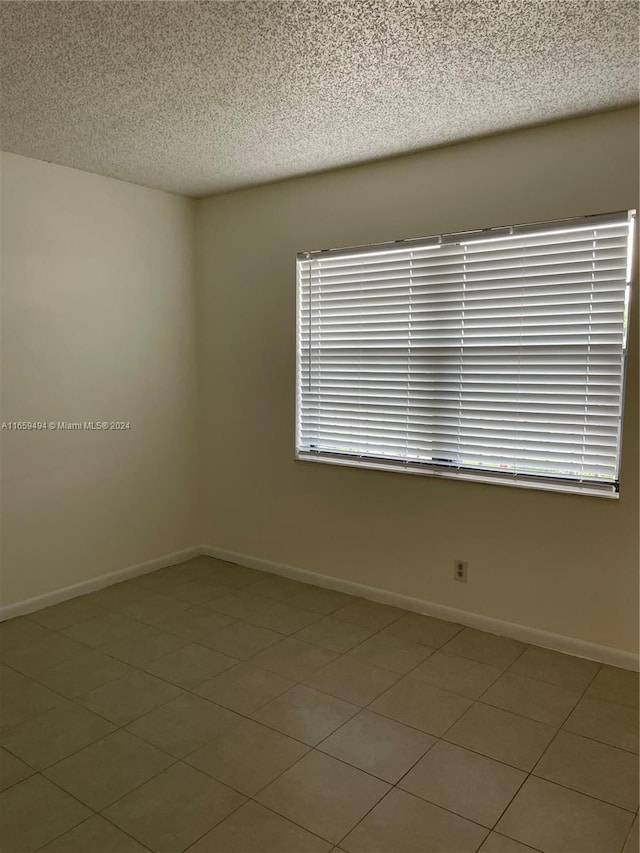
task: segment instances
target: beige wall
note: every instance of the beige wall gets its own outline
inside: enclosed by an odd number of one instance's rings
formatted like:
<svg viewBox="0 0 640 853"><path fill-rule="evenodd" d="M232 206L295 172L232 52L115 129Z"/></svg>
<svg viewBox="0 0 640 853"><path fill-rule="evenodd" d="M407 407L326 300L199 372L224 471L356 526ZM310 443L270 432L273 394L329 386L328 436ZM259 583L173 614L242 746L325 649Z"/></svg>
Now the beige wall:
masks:
<svg viewBox="0 0 640 853"><path fill-rule="evenodd" d="M197 544L195 376L193 241L193 201L168 194L13 155L3 155L1 179L2 295L2 420L131 421L130 432L2 432L2 604L10 604Z"/></svg>
<svg viewBox="0 0 640 853"><path fill-rule="evenodd" d="M620 501L340 467L294 461L295 255L300 250L334 247L638 207L638 111L624 110L478 141L380 163L227 194L198 202L197 213L203 406L206 544L335 576L473 612L636 653L638 647L638 297L634 294ZM460 585L451 578L454 557L469 561L469 583Z"/></svg>
<svg viewBox="0 0 640 853"><path fill-rule="evenodd" d="M624 110L356 168L246 190L198 202L14 155L2 155L1 192L2 309L1 420L130 420L132 429L124 432L2 432L2 604L10 604L195 545L205 544L308 569L458 608L629 651L638 651L638 299L634 298L625 426L621 500L615 501L298 462L293 461L295 346L295 255L299 250L363 243L638 206L637 110ZM469 561L469 583L452 581L453 557ZM195 289L192 264L194 205L199 288ZM198 464L198 424L205 431L202 464ZM199 523L200 483L204 490L204 525Z"/></svg>

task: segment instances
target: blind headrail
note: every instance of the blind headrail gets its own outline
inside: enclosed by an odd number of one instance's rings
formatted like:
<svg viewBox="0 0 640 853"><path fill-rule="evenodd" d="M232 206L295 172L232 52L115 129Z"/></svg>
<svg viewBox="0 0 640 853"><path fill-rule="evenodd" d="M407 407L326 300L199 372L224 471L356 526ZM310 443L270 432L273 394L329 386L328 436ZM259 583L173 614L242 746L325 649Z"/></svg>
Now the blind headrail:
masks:
<svg viewBox="0 0 640 853"><path fill-rule="evenodd" d="M298 252L296 257L300 262L331 257L349 257L364 253L371 255L377 252L389 254L395 251L404 252L413 248L437 248L441 245L471 243L536 233L553 228L559 231L611 225L619 225L622 216L632 221L636 215L636 210L622 210L603 214L593 214L577 217L506 226L502 226L430 236L405 239L333 249L324 249Z"/></svg>

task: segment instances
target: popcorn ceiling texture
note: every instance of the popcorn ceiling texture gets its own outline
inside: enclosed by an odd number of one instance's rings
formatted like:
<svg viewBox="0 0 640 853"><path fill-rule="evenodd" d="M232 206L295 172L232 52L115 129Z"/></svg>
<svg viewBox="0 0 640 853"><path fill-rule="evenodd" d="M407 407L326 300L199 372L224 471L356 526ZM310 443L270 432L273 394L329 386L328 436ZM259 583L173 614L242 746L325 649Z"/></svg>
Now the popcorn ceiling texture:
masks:
<svg viewBox="0 0 640 853"><path fill-rule="evenodd" d="M637 0L354 0L350 2L155 2L54 2L1 2L0 9L2 68L0 141L4 150L191 196L197 196L430 147L485 134L629 104L638 96Z"/></svg>

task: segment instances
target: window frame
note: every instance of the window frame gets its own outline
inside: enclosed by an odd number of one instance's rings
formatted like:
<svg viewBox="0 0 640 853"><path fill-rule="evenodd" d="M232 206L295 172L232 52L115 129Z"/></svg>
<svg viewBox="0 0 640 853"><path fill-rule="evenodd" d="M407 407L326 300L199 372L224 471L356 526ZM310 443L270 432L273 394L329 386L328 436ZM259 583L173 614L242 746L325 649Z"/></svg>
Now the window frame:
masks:
<svg viewBox="0 0 640 853"><path fill-rule="evenodd" d="M501 226L429 236L339 248L299 252L296 256L296 380L295 403L295 461L301 461L393 472L531 489L619 499L627 365L634 278L636 269L635 230L637 213L634 208L614 212L507 226ZM412 244L418 244L421 249L433 245L443 245L469 240L475 241L503 236L530 235L552 228L560 230L564 224L568 229L620 221L624 217L628 219L629 231L627 247L626 288L626 313L621 360L620 405L618 440L616 451L618 479L616 483L598 485L589 480L570 477L480 469L413 460L395 461L375 456L302 449L300 440L302 407L301 394L301 283L300 262L307 262L316 258L344 257L392 251L394 247L410 249Z"/></svg>

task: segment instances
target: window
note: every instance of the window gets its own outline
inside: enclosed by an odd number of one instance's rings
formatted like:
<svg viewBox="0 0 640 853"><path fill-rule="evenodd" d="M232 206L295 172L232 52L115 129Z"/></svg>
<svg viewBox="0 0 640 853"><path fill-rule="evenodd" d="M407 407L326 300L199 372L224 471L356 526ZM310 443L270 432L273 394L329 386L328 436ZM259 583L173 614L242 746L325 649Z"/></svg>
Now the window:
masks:
<svg viewBox="0 0 640 853"><path fill-rule="evenodd" d="M538 224L494 229L348 249L305 252L297 256L298 313L296 458L301 459L613 496L618 493L624 373L635 211Z"/></svg>

